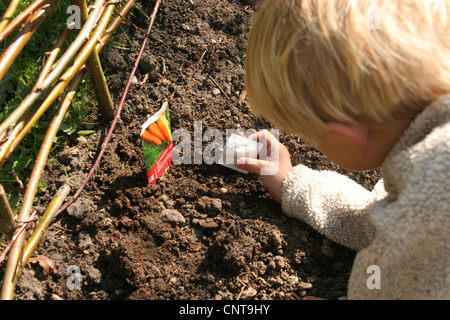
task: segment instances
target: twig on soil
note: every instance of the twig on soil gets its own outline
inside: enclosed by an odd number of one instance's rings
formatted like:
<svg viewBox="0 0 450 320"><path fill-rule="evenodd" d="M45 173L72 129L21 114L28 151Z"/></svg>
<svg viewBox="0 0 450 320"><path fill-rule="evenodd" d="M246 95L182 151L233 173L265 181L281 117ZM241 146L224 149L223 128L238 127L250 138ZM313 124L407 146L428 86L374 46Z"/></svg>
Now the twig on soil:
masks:
<svg viewBox="0 0 450 320"><path fill-rule="evenodd" d="M123 106L127 97L128 92L131 85L131 82L134 76L138 66L147 43L149 38L145 37L141 45L141 47L137 57L133 68L131 71L123 93L119 104L117 107L116 113L109 130L107 136L106 136L96 160L93 165L88 175L83 183L74 196L58 211L57 215L58 215L69 207L79 196L97 168L101 160L106 149L106 147L110 140L116 124L118 120ZM161 0L156 0L156 2L146 34L150 34Z"/></svg>
<svg viewBox="0 0 450 320"><path fill-rule="evenodd" d="M142 8L140 3L137 3L136 5L136 9L142 14L146 17L147 20L151 20L151 17L147 15L147 14Z"/></svg>
<svg viewBox="0 0 450 320"><path fill-rule="evenodd" d="M227 99L227 100L231 101L230 97L229 97L223 89L211 76L212 75L208 75L208 77L216 86L222 93Z"/></svg>
<svg viewBox="0 0 450 320"><path fill-rule="evenodd" d="M197 62L196 64L199 65L203 59L208 50L209 49L205 49L200 58Z"/></svg>

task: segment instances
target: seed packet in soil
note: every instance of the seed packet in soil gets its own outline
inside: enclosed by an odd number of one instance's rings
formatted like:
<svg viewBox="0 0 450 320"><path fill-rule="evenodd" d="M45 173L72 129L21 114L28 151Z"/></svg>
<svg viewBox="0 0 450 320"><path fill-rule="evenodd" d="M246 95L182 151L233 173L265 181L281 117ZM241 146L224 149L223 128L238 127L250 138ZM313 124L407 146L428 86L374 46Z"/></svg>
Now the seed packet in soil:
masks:
<svg viewBox="0 0 450 320"><path fill-rule="evenodd" d="M156 180L168 170L172 161L173 145L170 121L169 106L167 102L165 102L157 113L151 116L142 126L142 130L140 135L142 139L142 145L148 182L150 184L156 184Z"/></svg>

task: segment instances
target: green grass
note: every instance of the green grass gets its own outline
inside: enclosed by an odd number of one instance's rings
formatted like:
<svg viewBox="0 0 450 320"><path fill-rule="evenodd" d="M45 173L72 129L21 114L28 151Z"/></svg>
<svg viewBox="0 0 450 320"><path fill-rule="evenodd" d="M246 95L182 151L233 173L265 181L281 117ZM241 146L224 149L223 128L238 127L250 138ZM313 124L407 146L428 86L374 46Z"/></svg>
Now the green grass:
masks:
<svg viewBox="0 0 450 320"><path fill-rule="evenodd" d="M66 27L67 20L72 13L67 13L67 8L70 4L70 0L61 0L56 8L42 24L18 56L0 84L0 121L1 123L22 101L27 96L34 84L45 61L44 53L51 50L58 37ZM49 125L61 101L56 101L53 105L27 135L0 169L0 181L8 195L11 206L16 209L20 204L22 192L19 187L16 177L25 185L30 174ZM86 124L96 125L91 120L97 112L95 96L90 85L89 76L85 77L77 92L53 145L53 149L47 161L53 161L53 154L61 148L73 135L77 136L80 131L82 135ZM17 31L0 44L0 55L11 44ZM30 4L33 0L22 0L15 12L20 12ZM4 12L9 4L8 0L0 0L0 17ZM65 44L64 50L76 36L75 31ZM40 182L39 193L47 188L45 181ZM84 134L89 134L85 130Z"/></svg>

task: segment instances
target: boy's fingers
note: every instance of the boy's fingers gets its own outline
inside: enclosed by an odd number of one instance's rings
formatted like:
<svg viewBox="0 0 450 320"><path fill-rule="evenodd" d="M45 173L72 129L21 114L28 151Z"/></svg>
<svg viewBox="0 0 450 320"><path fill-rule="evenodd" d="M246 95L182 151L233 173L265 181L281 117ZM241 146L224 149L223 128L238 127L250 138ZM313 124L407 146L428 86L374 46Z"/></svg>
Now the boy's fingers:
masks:
<svg viewBox="0 0 450 320"><path fill-rule="evenodd" d="M255 159L251 158L244 157L240 158L239 158L235 164L238 168L252 172L258 174L260 174L262 168L268 168L271 166L271 162L264 160Z"/></svg>
<svg viewBox="0 0 450 320"><path fill-rule="evenodd" d="M251 140L258 141L260 140L260 132L256 132L246 137L247 138Z"/></svg>
<svg viewBox="0 0 450 320"><path fill-rule="evenodd" d="M256 141L263 144L263 149L266 150L262 153L267 156L271 156L272 151L278 152L277 151L277 150L279 142L274 135L273 135L267 130L263 130L255 133L247 137L248 139Z"/></svg>

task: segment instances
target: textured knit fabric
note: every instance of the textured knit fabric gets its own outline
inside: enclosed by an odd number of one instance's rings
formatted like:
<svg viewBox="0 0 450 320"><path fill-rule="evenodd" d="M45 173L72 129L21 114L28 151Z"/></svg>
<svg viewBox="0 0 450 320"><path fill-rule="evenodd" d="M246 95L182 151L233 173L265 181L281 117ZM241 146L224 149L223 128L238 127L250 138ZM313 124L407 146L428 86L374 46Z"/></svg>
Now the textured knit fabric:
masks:
<svg viewBox="0 0 450 320"><path fill-rule="evenodd" d="M348 287L348 299L450 299L450 95L431 104L417 117L395 145L381 167L381 179L371 192L343 175L329 171L314 171L302 165L297 165L286 178L283 184L282 208L286 215L300 219L333 241L358 251L353 265ZM378 280L379 287L372 286Z"/></svg>

